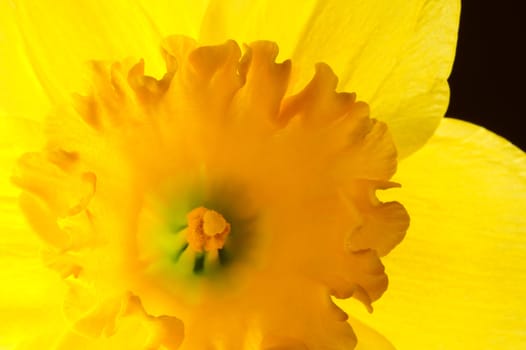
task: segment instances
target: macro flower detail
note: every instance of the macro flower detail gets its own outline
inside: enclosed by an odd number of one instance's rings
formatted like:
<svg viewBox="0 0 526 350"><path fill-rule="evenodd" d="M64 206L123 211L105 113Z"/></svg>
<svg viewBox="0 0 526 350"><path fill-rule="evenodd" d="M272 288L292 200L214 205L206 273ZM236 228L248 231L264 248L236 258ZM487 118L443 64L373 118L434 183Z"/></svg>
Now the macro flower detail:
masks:
<svg viewBox="0 0 526 350"><path fill-rule="evenodd" d="M379 298L387 288L387 277L380 259L402 240L410 220L401 203L380 201L374 193L399 186L389 180L397 168L396 150L385 123L370 118L368 104L356 100L356 94L336 92L337 78L328 65L320 63L312 80L298 93L289 90L292 61L276 62L277 44L258 40L241 48L233 40L217 46L201 46L186 37L168 37L161 45L167 73L159 80L144 74L145 61L91 62L92 82L89 92L75 97L75 105L58 105L48 119L45 150L20 157L12 179L23 190L19 203L34 231L48 244L41 256L46 265L60 274L66 287L63 309L68 324L57 332L57 348L218 349L350 349L356 345L356 338L344 312L331 299L356 298L372 311L371 303Z"/></svg>
<svg viewBox="0 0 526 350"><path fill-rule="evenodd" d="M230 225L221 214L203 207L198 207L190 212L187 216L188 220L188 225L186 231L186 238L187 242L183 248L183 252L189 245L194 251L201 252L216 252L221 251L230 232Z"/></svg>
<svg viewBox="0 0 526 350"><path fill-rule="evenodd" d="M0 348L12 350L57 349L351 349L362 350L525 348L525 260L526 155L507 141L478 126L444 117L449 99L448 78L454 58L461 1L453 0L340 1L134 0L42 2L21 0L0 2L0 164Z"/></svg>

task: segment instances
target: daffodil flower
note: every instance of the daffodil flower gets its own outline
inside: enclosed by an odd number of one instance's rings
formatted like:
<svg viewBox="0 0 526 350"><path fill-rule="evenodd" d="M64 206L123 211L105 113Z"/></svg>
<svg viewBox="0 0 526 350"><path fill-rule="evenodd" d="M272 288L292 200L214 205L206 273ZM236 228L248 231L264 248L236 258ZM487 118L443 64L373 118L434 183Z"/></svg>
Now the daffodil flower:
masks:
<svg viewBox="0 0 526 350"><path fill-rule="evenodd" d="M61 1L48 3L19 0L0 3L0 50L1 181L0 234L0 347L10 349L456 349L516 349L526 345L525 266L526 157L521 150L478 126L443 117L449 97L447 80L453 60L459 13L459 1L223 1Z"/></svg>

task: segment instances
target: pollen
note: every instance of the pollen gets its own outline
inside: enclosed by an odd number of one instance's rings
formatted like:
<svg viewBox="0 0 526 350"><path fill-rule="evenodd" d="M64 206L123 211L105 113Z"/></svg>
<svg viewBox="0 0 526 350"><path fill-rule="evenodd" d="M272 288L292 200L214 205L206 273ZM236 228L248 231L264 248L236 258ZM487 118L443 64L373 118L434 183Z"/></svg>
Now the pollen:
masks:
<svg viewBox="0 0 526 350"><path fill-rule="evenodd" d="M186 237L189 247L196 252L207 252L216 251L223 248L230 231L230 225L221 214L213 210L208 209L204 207L199 207L192 210L187 216L188 226L186 232Z"/></svg>

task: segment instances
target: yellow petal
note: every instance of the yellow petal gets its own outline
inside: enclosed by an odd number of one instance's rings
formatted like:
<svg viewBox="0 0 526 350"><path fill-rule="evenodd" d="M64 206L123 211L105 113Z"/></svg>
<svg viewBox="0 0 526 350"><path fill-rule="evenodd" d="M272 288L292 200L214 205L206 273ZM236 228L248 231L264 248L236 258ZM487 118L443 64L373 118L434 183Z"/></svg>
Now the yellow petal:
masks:
<svg viewBox="0 0 526 350"><path fill-rule="evenodd" d="M137 0L139 4L163 38L172 35L184 35L195 39L199 36L202 19L208 7L209 0L182 0L177 1L155 0Z"/></svg>
<svg viewBox="0 0 526 350"><path fill-rule="evenodd" d="M201 33L199 40L204 44L217 44L229 39L233 39L240 43L248 43L258 40L268 40L277 42L281 52L280 57L285 58L291 57L297 43L306 27L309 19L316 11L316 0L292 1L266 0L241 1L233 0L210 0L202 24ZM303 83L309 82L314 69L314 60L309 65L308 75L304 77ZM298 88L306 85L302 83Z"/></svg>
<svg viewBox="0 0 526 350"><path fill-rule="evenodd" d="M354 318L350 317L348 321L351 325L355 333L358 340L357 347L353 350L395 350L391 343L380 334L376 331Z"/></svg>
<svg viewBox="0 0 526 350"><path fill-rule="evenodd" d="M37 334L49 325L57 324L60 320L60 310L63 291L60 279L58 275L43 265L40 256L40 242L28 226L18 208L16 199L2 194L0 198L0 286L0 320L0 347L16 344L21 338L27 338L27 330L31 328L33 336Z"/></svg>
<svg viewBox="0 0 526 350"><path fill-rule="evenodd" d="M74 1L61 0L51 5L47 3L31 1L17 1L6 16L15 18L23 38L25 51L38 78L53 101L62 101L69 98L71 93L83 90L83 79L86 73L86 61L91 60L115 60L129 57L144 58L147 63L147 70L154 74L159 73L164 66L158 49L161 38L138 5L125 1Z"/></svg>
<svg viewBox="0 0 526 350"><path fill-rule="evenodd" d="M9 179L16 158L20 156L24 150L30 150L41 145L40 125L36 122L19 118L8 118L4 115L0 115L3 122L0 132L0 286L0 348L14 345L30 329L44 331L47 325L56 324L60 315L60 306L62 298L62 289L59 276L43 265L40 256L41 242L31 230L19 209L17 197L20 190L10 183ZM52 308L56 312L49 312Z"/></svg>
<svg viewBox="0 0 526 350"><path fill-rule="evenodd" d="M410 213L412 221L405 241L384 260L390 280L388 292L375 304L375 313L366 316L360 308L348 303L346 309L382 333L399 349L518 349L526 347L526 267L524 263L526 256L526 155L501 138L479 127L453 119L444 119L436 134L424 148L400 163L395 180L403 184L401 190L392 190L388 193L401 201Z"/></svg>
<svg viewBox="0 0 526 350"><path fill-rule="evenodd" d="M1 123L0 132L0 194L2 198L8 197L12 199L17 197L20 191L10 181L16 161L20 156L26 152L37 150L43 146L44 142L42 127L40 123L34 120L9 116L0 112L0 119Z"/></svg>
<svg viewBox="0 0 526 350"><path fill-rule="evenodd" d="M402 157L420 147L432 134L446 110L449 96L447 80L453 61L459 12L459 1L435 1L415 0L413 1L370 2L354 1L324 1L316 8L316 15L312 16L294 53L293 59L306 71L314 61L325 61L340 75L340 87L345 90L357 92L358 99L369 102L371 108L371 116L386 122L389 126Z"/></svg>
<svg viewBox="0 0 526 350"><path fill-rule="evenodd" d="M293 89L296 90L311 78L315 62L327 62L340 78L340 89L357 93L358 99L368 102L371 107L371 116L386 122L389 126L402 157L421 147L432 134L446 110L449 97L449 89L446 81L452 65L455 47L459 14L459 0L437 1L422 0L402 1L343 1L339 0L321 1L260 1L247 2L231 1L212 1L203 22L202 41L207 42L220 42L232 37L241 42L262 39L277 41L283 58L293 57Z"/></svg>
<svg viewBox="0 0 526 350"><path fill-rule="evenodd" d="M31 68L30 63L26 57L22 39L18 30L14 16L10 15L12 10L12 2L6 1L1 1L0 6L0 73L2 77L0 80L0 115L3 113L10 115L29 117L42 118L44 114L49 108L49 100L42 89L38 80ZM3 116L0 120L1 130L5 122Z"/></svg>

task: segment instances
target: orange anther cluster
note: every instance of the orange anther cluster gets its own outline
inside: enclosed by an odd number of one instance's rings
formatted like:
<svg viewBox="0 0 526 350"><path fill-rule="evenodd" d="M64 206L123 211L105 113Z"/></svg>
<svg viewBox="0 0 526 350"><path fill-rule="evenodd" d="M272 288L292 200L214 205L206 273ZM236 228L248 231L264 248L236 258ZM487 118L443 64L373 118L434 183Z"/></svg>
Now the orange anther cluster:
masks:
<svg viewBox="0 0 526 350"><path fill-rule="evenodd" d="M188 227L186 232L188 245L196 252L206 252L218 250L223 247L230 232L230 225L219 212L202 207L199 207L194 209L187 215Z"/></svg>

